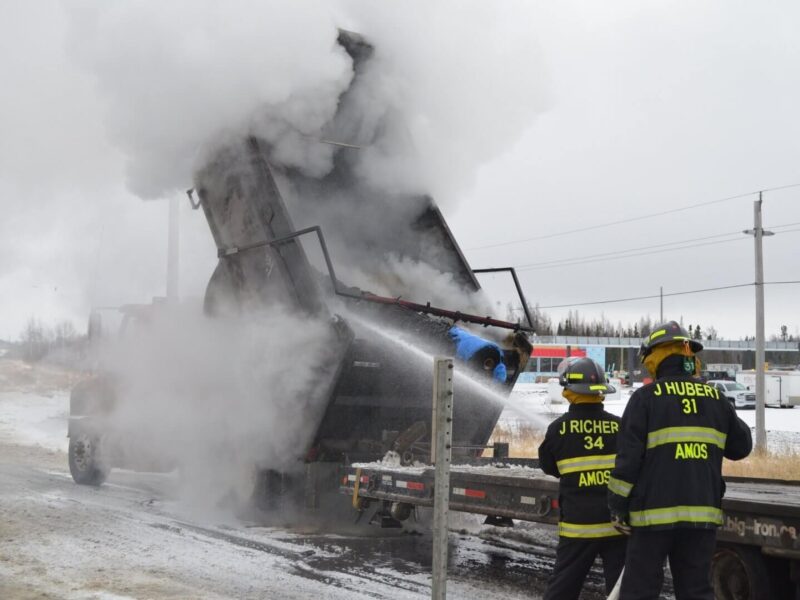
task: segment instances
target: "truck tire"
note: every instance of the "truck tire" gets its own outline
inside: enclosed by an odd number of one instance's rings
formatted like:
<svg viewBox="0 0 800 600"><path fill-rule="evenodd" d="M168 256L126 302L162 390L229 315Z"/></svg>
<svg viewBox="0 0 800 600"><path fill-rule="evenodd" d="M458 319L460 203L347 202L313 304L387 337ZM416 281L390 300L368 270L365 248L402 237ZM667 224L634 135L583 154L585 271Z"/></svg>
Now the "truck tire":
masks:
<svg viewBox="0 0 800 600"><path fill-rule="evenodd" d="M79 433L70 437L68 452L68 459L70 471L73 479L77 484L84 485L99 486L105 481L109 469L103 465L99 459L99 438L85 433Z"/></svg>
<svg viewBox="0 0 800 600"><path fill-rule="evenodd" d="M766 564L758 549L741 545L719 545L712 560L711 577L716 600L771 600L770 580Z"/></svg>

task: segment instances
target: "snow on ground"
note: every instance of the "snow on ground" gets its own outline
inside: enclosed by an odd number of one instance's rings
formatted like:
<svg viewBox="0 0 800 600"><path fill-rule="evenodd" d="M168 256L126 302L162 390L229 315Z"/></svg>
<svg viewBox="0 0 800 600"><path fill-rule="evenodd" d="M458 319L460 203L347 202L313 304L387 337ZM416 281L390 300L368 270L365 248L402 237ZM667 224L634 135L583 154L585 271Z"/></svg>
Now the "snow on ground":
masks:
<svg viewBox="0 0 800 600"><path fill-rule="evenodd" d="M420 523L421 534L349 526L353 518L348 499L343 497L348 531L335 535L326 530L269 526L262 521L232 517L230 513L199 516L191 511L177 491L179 476L113 470L105 484L98 488L75 485L66 467L68 392L23 365L0 365L0 391L0 598L7 600L38 598L85 600L268 598L381 599L421 599L430 597L431 542L428 524ZM482 525L482 519L462 514L453 520L448 598L483 598L487 600L539 598L552 568L556 538L553 526L538 527L526 524L510 532ZM587 585L587 598L600 598L600 577L593 572Z"/></svg>
<svg viewBox="0 0 800 600"><path fill-rule="evenodd" d="M64 390L46 396L34 393L14 392L0 392L0 440L28 446L33 445L52 450L66 452L68 444L66 435L69 410L69 394Z"/></svg>
<svg viewBox="0 0 800 600"><path fill-rule="evenodd" d="M96 488L75 485L65 472L41 471L0 463L0 595L3 599L40 597L79 600L115 598L230 598L421 599L430 597L430 537L364 528L358 535L294 531L248 523L222 524L192 520L181 514L179 505L168 497L169 477L113 471L109 484ZM537 597L552 566L554 535L549 531L550 544L542 547L534 535L507 540L501 535L476 538L475 531L487 530L474 521L451 536L451 577L448 583L448 598L520 599Z"/></svg>
<svg viewBox="0 0 800 600"><path fill-rule="evenodd" d="M567 410L569 405L565 400L558 403L552 402L548 396L548 383L518 384L514 389L499 422L507 431L517 431L523 427L532 427L544 431L549 423ZM782 453L786 452L800 453L800 409L772 408L767 407L765 411L765 417L768 445L771 451ZM634 389L630 387L625 387L620 390L619 399L607 399L604 404L609 412L621 416ZM737 409L737 415L754 430L755 424L755 409Z"/></svg>

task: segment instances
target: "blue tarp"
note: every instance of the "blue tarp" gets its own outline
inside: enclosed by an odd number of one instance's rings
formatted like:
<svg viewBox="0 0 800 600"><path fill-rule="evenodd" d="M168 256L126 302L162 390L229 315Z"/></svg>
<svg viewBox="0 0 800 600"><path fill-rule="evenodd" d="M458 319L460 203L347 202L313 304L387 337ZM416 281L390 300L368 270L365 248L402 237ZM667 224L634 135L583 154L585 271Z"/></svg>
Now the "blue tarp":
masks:
<svg viewBox="0 0 800 600"><path fill-rule="evenodd" d="M448 331L455 344L456 354L456 358L463 361L468 361L478 352L488 347L495 348L498 352L500 357L500 361L495 368L492 374L493 378L500 382L505 382L507 378L507 370L502 360L504 355L502 349L495 343L484 339L461 328L454 326Z"/></svg>

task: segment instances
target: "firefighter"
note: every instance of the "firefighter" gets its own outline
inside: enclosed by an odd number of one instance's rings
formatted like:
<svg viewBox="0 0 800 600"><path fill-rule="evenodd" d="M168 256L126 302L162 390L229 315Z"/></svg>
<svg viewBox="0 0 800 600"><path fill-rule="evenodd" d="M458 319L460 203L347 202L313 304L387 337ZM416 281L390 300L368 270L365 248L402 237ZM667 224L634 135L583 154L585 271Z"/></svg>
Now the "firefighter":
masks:
<svg viewBox="0 0 800 600"><path fill-rule="evenodd" d="M615 466L608 484L608 500L613 522L620 530L630 534L620 599L657 599L662 585L664 559L669 558L676 600L713 600L714 594L710 580L710 564L715 549L716 529L722 522L721 500L725 489L721 474L722 457L737 460L747 457L752 448L750 429L736 414L735 409L716 389L701 382L697 354L704 346L691 338L676 321L668 321L644 339L639 356L654 381L633 392L623 415Z"/></svg>
<svg viewBox="0 0 800 600"><path fill-rule="evenodd" d="M603 401L605 394L617 391L606 382L605 373L598 363L588 358L563 360L559 367L559 382L564 388L562 394L570 403L569 410L549 426L544 440L539 448L540 467L545 473L560 478L559 495L559 539L554 570L548 583L545 600L572 600L578 598L585 578L598 555L602 557L607 593L612 589L624 564L626 537L613 527L606 502L607 482L614 463L620 419L604 410Z"/></svg>

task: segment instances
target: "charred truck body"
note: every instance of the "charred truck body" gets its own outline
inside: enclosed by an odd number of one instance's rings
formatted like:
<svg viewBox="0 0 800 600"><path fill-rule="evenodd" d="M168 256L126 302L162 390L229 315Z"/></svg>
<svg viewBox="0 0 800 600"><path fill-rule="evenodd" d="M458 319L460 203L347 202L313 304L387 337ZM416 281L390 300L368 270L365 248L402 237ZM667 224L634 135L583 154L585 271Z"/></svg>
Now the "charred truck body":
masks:
<svg viewBox="0 0 800 600"><path fill-rule="evenodd" d="M358 36L343 31L338 40L353 60L355 75L350 87L340 98L338 111L315 143L330 146L332 169L323 179L307 176L298 170L272 167L270 144L255 137L222 149L196 175L195 190L218 247L219 262L207 290L205 310L212 315L230 310L257 312L280 303L315 319L330 320L338 335L330 350L328 380L314 385L308 416L316 433L306 453L303 485L307 503L314 504L321 489L337 490L339 465L355 460L375 460L390 450L400 450L408 461L430 442L432 365L391 340L400 332L431 353L454 354L453 321L470 320L469 315L408 303L400 298L416 299L427 290L387 271L389 257L449 276L448 288L458 309L471 308L481 289L436 205L428 196L403 193L388 193L368 183L358 173L362 153L379 145L384 129L397 126L391 115L367 138L359 121L359 102L373 49ZM487 443L503 408L502 402L488 400L481 386L463 384L457 391L460 401L454 417L454 431L464 455L475 455ZM511 330L499 344L487 344L469 360L486 387L496 387L508 394L532 348L517 326L507 323ZM337 279L336 269L344 266L391 291L391 296L379 296L350 287ZM261 481L263 498L287 486L287 475L266 471ZM503 382L493 382L491 376L502 363Z"/></svg>
<svg viewBox="0 0 800 600"><path fill-rule="evenodd" d="M360 177L361 152L378 146L386 129L396 126L392 115L386 115L379 127L365 128L358 121L360 96L372 49L359 36L342 31L338 41L353 60L355 74L349 89L340 97L337 113L314 143L325 147L333 166L322 179L310 176L297 169L273 166L271 143L254 136L218 149L195 176L193 207L202 209L218 249L219 261L206 290L204 309L210 317L232 314L257 316L281 306L310 319L328 322L335 333L325 368L302 401L315 435L303 453L304 473L289 475L265 469L259 481L263 498L291 487L304 487L305 498L313 505L321 489L338 490L338 468L352 460L379 460L389 449L403 453L407 462L425 454L430 442L432 363L420 353L454 355L459 344L472 336L454 323L504 327L494 340L482 342L458 367L473 373L455 385L459 400L454 416L455 456L474 457L486 446L504 405L496 396L507 396L532 349L520 325L472 315L480 304L480 286L434 202L428 195L384 191ZM119 466L112 440L103 439L102 414L113 401L113 388L107 381L85 384L73 393L70 424L70 467L78 483L101 483L109 467ZM388 261L421 267L424 273L446 280L438 288L447 290L447 309L430 306L426 276L414 278L387 268ZM386 291L384 296L362 291L337 279L336 269L341 267ZM413 340L413 346L397 341L400 337ZM426 302L418 305L404 298Z"/></svg>

